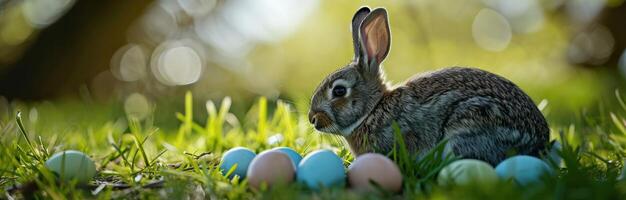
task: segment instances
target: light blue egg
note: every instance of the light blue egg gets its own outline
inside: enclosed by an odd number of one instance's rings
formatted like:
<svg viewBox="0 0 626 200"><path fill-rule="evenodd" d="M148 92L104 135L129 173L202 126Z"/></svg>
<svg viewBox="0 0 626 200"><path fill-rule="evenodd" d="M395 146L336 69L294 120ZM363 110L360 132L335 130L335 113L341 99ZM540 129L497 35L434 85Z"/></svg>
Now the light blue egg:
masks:
<svg viewBox="0 0 626 200"><path fill-rule="evenodd" d="M294 166L297 170L298 163L299 164L302 159L301 155L299 154L294 150L288 147L278 147L273 149L273 150L277 150L282 152L288 155L294 165Z"/></svg>
<svg viewBox="0 0 626 200"><path fill-rule="evenodd" d="M229 150L224 153L221 160L220 171L221 169L222 174L226 175L231 168L237 163L237 167L229 177L232 178L236 175L243 179L246 177L247 171L250 164L253 159L256 155L253 151L247 148L241 147L237 147Z"/></svg>
<svg viewBox="0 0 626 200"><path fill-rule="evenodd" d="M496 172L500 178L508 180L508 179L512 179L520 185L525 186L532 184L541 183L541 178L544 176L551 175L554 173L547 163L538 158L530 156L523 155L519 155L507 159L501 162L496 168Z"/></svg>
<svg viewBox="0 0 626 200"><path fill-rule="evenodd" d="M331 151L327 150L319 150L309 154L299 163L297 171L297 181L304 184L314 190L318 190L322 187L331 187L344 185L346 176L342 159Z"/></svg>
<svg viewBox="0 0 626 200"><path fill-rule="evenodd" d="M90 157L79 151L71 150L61 152L57 153L50 157L45 163L46 167L57 175L63 180L76 180L80 183L86 183L94 177L96 173L96 167L93 161Z"/></svg>

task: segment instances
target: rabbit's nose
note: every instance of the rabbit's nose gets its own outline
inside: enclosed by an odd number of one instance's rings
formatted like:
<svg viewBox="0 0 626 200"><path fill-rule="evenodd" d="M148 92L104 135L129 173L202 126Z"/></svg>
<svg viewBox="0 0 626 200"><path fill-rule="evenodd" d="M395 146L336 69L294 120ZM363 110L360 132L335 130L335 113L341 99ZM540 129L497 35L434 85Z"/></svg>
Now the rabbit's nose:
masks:
<svg viewBox="0 0 626 200"><path fill-rule="evenodd" d="M317 120L317 114L316 116L315 112L311 111L309 111L308 116L310 123L314 125L315 127Z"/></svg>
<svg viewBox="0 0 626 200"><path fill-rule="evenodd" d="M324 111L321 111L312 109L312 110L309 111L308 115L310 123L317 129L319 130L322 128L329 126L331 122L330 120Z"/></svg>

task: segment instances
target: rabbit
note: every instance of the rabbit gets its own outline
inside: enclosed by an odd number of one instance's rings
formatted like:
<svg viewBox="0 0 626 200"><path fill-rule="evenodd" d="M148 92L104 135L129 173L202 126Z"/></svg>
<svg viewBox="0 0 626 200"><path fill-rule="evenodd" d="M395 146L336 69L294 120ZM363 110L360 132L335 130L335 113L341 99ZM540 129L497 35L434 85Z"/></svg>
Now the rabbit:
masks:
<svg viewBox="0 0 626 200"><path fill-rule="evenodd" d="M393 87L386 82L381 66L391 47L391 33L386 9L362 7L355 14L351 23L354 51L354 58L350 63L327 76L316 89L311 99L311 105L308 115L309 121L317 131L344 136L352 153L357 156L369 152L388 154L394 146L394 132L391 124L397 123L407 147L412 154L422 156L446 138L445 150L457 157L483 160L495 166L509 155L516 154L539 156L545 151L549 137L549 127L544 117L530 97L512 82L498 75L476 68L453 67L416 75L409 79L403 84Z"/></svg>

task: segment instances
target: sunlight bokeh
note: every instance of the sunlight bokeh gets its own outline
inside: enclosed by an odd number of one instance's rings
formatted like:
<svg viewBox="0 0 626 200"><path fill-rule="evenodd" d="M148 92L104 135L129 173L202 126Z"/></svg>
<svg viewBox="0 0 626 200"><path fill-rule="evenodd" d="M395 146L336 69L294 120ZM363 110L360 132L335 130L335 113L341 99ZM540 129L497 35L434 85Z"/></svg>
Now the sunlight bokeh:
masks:
<svg viewBox="0 0 626 200"><path fill-rule="evenodd" d="M285 1L257 0L191 0L136 2L142 9L132 15L103 11L99 19L88 22L94 26L115 19L128 21L126 26L108 23L106 32L82 31L71 33L55 26L69 27L79 23L63 17L82 15L73 10L96 8L96 3L88 5L71 0L48 0L10 3L5 5L0 24L0 74L7 83L20 78L26 81L23 89L19 90L6 86L6 97L13 98L74 96L80 85L85 84L92 98L101 102L124 100L135 94L141 94L158 105L163 101L159 96L178 94L190 89L198 99L220 99L225 96L232 96L235 101L248 104L258 96L289 99L307 99L317 84L329 73L350 62L352 51L350 23L353 12L361 6L386 7L389 11L392 36L392 49L383 66L389 80L396 85L415 74L451 66L465 66L482 68L511 79L531 95L537 103L544 99L553 114L566 113L604 101L601 97L620 87L626 74L623 63L624 41L619 29L600 16L625 7L622 0L564 1L513 0L429 1L397 1L337 2L325 0ZM56 38L75 39L74 49L63 56L46 53L52 42L37 46L39 40L59 40ZM48 36L47 29L54 29L57 36ZM100 42L92 38L105 39L110 36L111 42ZM37 74L30 80L23 73ZM44 49L32 54L29 48ZM31 59L35 56L43 57L40 62Z"/></svg>

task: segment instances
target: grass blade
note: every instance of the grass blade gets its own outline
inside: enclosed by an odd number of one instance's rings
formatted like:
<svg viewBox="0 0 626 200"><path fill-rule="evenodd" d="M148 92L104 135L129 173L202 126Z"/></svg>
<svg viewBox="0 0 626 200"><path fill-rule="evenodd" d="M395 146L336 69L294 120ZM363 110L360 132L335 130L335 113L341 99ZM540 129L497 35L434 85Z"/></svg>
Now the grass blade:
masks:
<svg viewBox="0 0 626 200"><path fill-rule="evenodd" d="M23 124L22 118L21 114L23 113L20 111L18 111L16 116L16 120L20 131L25 139L27 143L37 160L42 161L37 150L36 150L28 136L28 135L25 128Z"/></svg>

